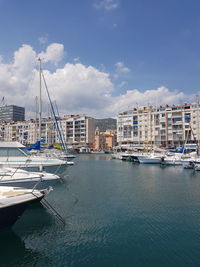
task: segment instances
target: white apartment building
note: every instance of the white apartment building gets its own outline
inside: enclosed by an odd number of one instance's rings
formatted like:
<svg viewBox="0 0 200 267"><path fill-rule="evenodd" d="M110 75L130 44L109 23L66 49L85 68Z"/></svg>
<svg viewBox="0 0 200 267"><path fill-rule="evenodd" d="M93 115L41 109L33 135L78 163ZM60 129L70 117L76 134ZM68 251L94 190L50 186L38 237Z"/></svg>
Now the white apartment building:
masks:
<svg viewBox="0 0 200 267"><path fill-rule="evenodd" d="M64 137L68 145L77 144L83 144L88 145L92 147L94 143L95 131L95 121L94 119L90 117L86 117L85 115L81 116L76 115L78 116L65 116L61 121L61 127L63 131Z"/></svg>
<svg viewBox="0 0 200 267"><path fill-rule="evenodd" d="M158 146L171 147L183 145L185 142L190 143L194 143L200 140L200 104L194 103L195 104L190 104L166 106L154 107L153 106L140 108L126 111L118 114L117 123L117 141L119 144L132 144L136 146L150 146L154 145Z"/></svg>
<svg viewBox="0 0 200 267"><path fill-rule="evenodd" d="M67 145L80 146L88 146L92 147L94 142L95 130L95 120L92 118L85 115L68 115L70 116L65 116L59 119L58 122L59 126L62 131L64 141ZM31 144L35 143L38 139L39 127L38 120L33 120L11 122L0 122L0 141L18 141L24 144ZM41 139L43 139L46 144L51 144L60 143L58 134L56 130L55 122L50 118L43 118L41 121Z"/></svg>

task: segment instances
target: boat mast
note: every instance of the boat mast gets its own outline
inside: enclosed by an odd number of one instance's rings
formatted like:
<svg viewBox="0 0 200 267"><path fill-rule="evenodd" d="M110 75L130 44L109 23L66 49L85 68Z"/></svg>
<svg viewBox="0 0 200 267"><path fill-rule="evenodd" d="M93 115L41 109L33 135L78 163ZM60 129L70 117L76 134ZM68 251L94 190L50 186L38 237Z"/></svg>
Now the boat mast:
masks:
<svg viewBox="0 0 200 267"><path fill-rule="evenodd" d="M34 133L35 143L38 139L38 126L37 128L38 122L38 96L36 96L35 99L35 106L36 110L35 119L35 128Z"/></svg>
<svg viewBox="0 0 200 267"><path fill-rule="evenodd" d="M61 145L65 152L66 153L67 153L66 146L64 142L63 136L61 132L61 130L59 126L58 120L60 119L58 118L57 118L54 107L53 106L47 85L42 68L41 70L41 76L43 80L44 84L47 94L50 104L51 109L53 116L56 128L58 135Z"/></svg>
<svg viewBox="0 0 200 267"><path fill-rule="evenodd" d="M200 139L199 134L200 136L199 129L200 131L199 126L199 97L200 96L196 95L196 100L197 104L196 102L197 108L197 155L199 156L200 149L199 144L200 146L199 141L199 137Z"/></svg>
<svg viewBox="0 0 200 267"><path fill-rule="evenodd" d="M41 138L41 126L42 110L42 92L41 94L42 89L42 85L41 70L41 58L38 59L39 63L39 131L38 138L40 142Z"/></svg>

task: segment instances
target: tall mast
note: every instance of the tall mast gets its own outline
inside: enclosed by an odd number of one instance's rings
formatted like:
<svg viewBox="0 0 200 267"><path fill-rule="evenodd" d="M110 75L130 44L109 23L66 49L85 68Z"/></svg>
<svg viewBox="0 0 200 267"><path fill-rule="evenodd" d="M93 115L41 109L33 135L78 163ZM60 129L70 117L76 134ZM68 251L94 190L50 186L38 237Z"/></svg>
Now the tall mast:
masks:
<svg viewBox="0 0 200 267"><path fill-rule="evenodd" d="M199 127L200 129L199 124L199 97L200 96L196 95L197 109L197 147L198 145L197 150L198 157L199 155L200 149L199 144L199 137L200 139L199 133L200 135L199 130L200 130Z"/></svg>
<svg viewBox="0 0 200 267"><path fill-rule="evenodd" d="M42 85L41 70L41 60L40 58L38 59L39 63L39 131L38 138L40 142L41 138L41 126L42 110L42 92L41 94L42 89Z"/></svg>
<svg viewBox="0 0 200 267"><path fill-rule="evenodd" d="M35 99L35 106L36 110L35 119L35 133L34 134L35 142L38 141L39 137L38 136L38 126L37 128L38 120L38 96L36 96Z"/></svg>

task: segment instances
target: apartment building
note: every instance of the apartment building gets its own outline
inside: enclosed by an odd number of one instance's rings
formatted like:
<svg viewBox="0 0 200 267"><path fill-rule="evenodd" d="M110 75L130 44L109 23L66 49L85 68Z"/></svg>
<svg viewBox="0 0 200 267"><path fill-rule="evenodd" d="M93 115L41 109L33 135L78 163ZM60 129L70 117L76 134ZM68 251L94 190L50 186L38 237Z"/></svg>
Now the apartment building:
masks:
<svg viewBox="0 0 200 267"><path fill-rule="evenodd" d="M60 122L61 124L61 128L63 132L65 140L68 145L74 145L78 146L82 145L92 147L94 142L95 128L95 121L93 118L85 116L86 115L79 116L81 115L69 115L71 116L66 116L62 118Z"/></svg>
<svg viewBox="0 0 200 267"><path fill-rule="evenodd" d="M194 143L200 140L200 103L195 103L193 104L189 104L166 106L155 107L151 106L125 111L118 114L117 123L117 142L120 144L131 144L137 146L150 146L154 145L158 146L171 147L183 145L186 142L190 143Z"/></svg>
<svg viewBox="0 0 200 267"><path fill-rule="evenodd" d="M92 147L94 142L95 126L94 119L90 117L83 115L71 115L62 117L58 121L58 125L62 132L64 141L67 145L80 146L88 146ZM18 141L24 144L31 144L35 143L38 139L39 134L39 124L38 120L31 119L26 121L8 122L0 122L0 141ZM51 144L60 143L58 131L56 129L55 121L52 120L52 118L42 118L41 123L41 139L43 139L46 144Z"/></svg>

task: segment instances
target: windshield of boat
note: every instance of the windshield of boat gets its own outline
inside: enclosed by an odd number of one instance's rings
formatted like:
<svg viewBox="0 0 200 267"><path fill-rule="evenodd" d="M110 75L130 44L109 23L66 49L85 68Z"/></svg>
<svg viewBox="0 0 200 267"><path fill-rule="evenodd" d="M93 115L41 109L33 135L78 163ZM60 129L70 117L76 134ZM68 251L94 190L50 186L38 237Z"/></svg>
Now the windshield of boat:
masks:
<svg viewBox="0 0 200 267"><path fill-rule="evenodd" d="M6 148L0 148L0 157L26 157L30 155L30 154L29 150L28 152L26 148L8 148L4 147Z"/></svg>

